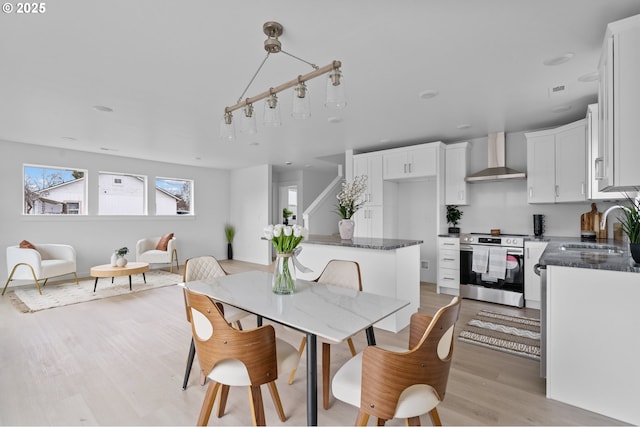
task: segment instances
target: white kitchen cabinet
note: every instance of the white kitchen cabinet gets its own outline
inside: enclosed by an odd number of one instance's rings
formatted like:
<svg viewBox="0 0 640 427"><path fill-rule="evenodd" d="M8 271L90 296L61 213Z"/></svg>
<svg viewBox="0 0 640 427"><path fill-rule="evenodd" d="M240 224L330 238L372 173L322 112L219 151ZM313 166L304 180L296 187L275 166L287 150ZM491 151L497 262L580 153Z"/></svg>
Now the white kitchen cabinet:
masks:
<svg viewBox="0 0 640 427"><path fill-rule="evenodd" d="M363 207L357 211L353 218L355 222L354 237L382 238L384 233L383 210L383 206L374 206L371 205Z"/></svg>
<svg viewBox="0 0 640 427"><path fill-rule="evenodd" d="M469 160L468 151L470 146L468 142L450 144L445 146L445 205L468 205L467 199L468 185L465 179L468 170Z"/></svg>
<svg viewBox="0 0 640 427"><path fill-rule="evenodd" d="M640 185L640 169L637 165L637 160L640 156L640 145L637 140L640 133L640 121L638 117L640 110L640 78L640 49L640 14L607 25L599 67L599 129L598 176L599 190L633 190Z"/></svg>
<svg viewBox="0 0 640 427"><path fill-rule="evenodd" d="M527 169L528 203L544 203L577 202L586 201L586 118L576 122L556 128L548 130L526 133L527 143Z"/></svg>
<svg viewBox="0 0 640 427"><path fill-rule="evenodd" d="M382 154L378 153L366 153L366 154L353 155L354 176L362 175L367 176L367 190L364 196L365 205L382 205L383 201L383 187L382 164Z"/></svg>
<svg viewBox="0 0 640 427"><path fill-rule="evenodd" d="M398 180L420 178L437 175L438 144L431 143L416 146L387 150L383 151L383 180Z"/></svg>
<svg viewBox="0 0 640 427"><path fill-rule="evenodd" d="M525 270L524 282L525 286L524 295L526 307L530 308L541 309L541 278L534 272L534 267L538 262L548 243L549 242L537 241L526 241L524 246L525 252L524 266Z"/></svg>
<svg viewBox="0 0 640 427"><path fill-rule="evenodd" d="M459 295L460 275L460 256L459 237L438 237L438 263L437 286L437 292L452 295Z"/></svg>
<svg viewBox="0 0 640 427"><path fill-rule="evenodd" d="M589 104L586 117L587 123L587 158L588 162L587 167L588 183L587 198L590 200L619 200L627 198L624 193L612 191L599 191L599 184L601 172L601 168L603 167L602 158L599 154L599 135L598 116L599 108L598 104Z"/></svg>

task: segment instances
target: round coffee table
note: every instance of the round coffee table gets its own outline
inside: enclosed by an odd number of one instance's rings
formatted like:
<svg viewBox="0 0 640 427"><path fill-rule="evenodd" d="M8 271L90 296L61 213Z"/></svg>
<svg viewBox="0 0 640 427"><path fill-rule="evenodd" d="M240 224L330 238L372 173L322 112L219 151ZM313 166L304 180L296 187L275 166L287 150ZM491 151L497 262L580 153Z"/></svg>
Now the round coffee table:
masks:
<svg viewBox="0 0 640 427"><path fill-rule="evenodd" d="M130 290L132 290L132 286L131 275L136 274L143 274L144 283L146 284L145 272L149 271L149 263L141 262L128 262L126 266L122 267L112 266L107 264L91 267L90 272L90 276L95 277L94 290L95 293L99 277L100 278L111 277L129 276L129 282Z"/></svg>

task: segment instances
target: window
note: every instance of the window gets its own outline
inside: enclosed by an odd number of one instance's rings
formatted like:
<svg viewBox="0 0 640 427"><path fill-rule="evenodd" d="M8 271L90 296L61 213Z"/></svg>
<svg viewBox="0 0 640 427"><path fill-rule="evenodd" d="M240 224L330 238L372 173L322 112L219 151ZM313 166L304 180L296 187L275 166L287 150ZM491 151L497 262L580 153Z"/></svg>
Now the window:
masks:
<svg viewBox="0 0 640 427"><path fill-rule="evenodd" d="M156 215L193 215L193 181L189 180L168 178L162 178L158 177L156 180Z"/></svg>
<svg viewBox="0 0 640 427"><path fill-rule="evenodd" d="M28 215L86 215L87 185L86 181L87 171L81 169L65 168L36 165L23 165L23 214Z"/></svg>
<svg viewBox="0 0 640 427"><path fill-rule="evenodd" d="M103 172L99 172L99 194L98 207L99 215L147 215L147 199L146 195L147 179L145 176L117 173Z"/></svg>

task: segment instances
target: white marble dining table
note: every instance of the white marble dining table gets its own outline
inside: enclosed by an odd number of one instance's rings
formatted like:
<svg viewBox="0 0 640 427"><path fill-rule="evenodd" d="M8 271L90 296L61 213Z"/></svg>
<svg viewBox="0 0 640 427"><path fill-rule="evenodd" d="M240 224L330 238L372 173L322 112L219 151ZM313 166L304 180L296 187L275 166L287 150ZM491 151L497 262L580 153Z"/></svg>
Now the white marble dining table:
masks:
<svg viewBox="0 0 640 427"><path fill-rule="evenodd" d="M193 291L207 295L213 299L257 315L260 325L263 318L290 327L307 335L307 425L317 425L317 336L336 341L342 341L365 329L369 345L375 345L373 325L377 322L409 305L409 301L328 285L297 279L295 293L288 295L279 295L272 292L272 273L260 271L251 271L215 278L187 282L183 285Z"/></svg>

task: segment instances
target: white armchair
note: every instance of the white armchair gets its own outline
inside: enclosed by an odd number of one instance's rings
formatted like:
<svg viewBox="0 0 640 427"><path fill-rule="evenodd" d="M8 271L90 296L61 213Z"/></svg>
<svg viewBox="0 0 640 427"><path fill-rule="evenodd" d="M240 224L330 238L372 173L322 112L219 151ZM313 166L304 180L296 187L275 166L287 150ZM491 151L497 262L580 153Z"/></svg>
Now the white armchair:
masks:
<svg viewBox="0 0 640 427"><path fill-rule="evenodd" d="M60 276L68 274L73 274L75 278L76 284L78 284L78 278L76 272L76 251L72 246L63 244L49 244L39 243L34 245L36 249L26 248L22 248L17 245L8 247L6 252L7 262L8 278L2 293L3 296L11 280L34 280L40 294L42 294L39 280L44 279L43 287L46 285L48 278Z"/></svg>
<svg viewBox="0 0 640 427"><path fill-rule="evenodd" d="M179 272L179 268L177 252L177 241L175 237L170 238L167 243L167 250L163 250L157 249L158 243L163 236L156 237L144 238L137 241L136 248L136 262L145 262L151 264L161 264L170 263L170 271L173 272L173 263L175 259L176 268Z"/></svg>

